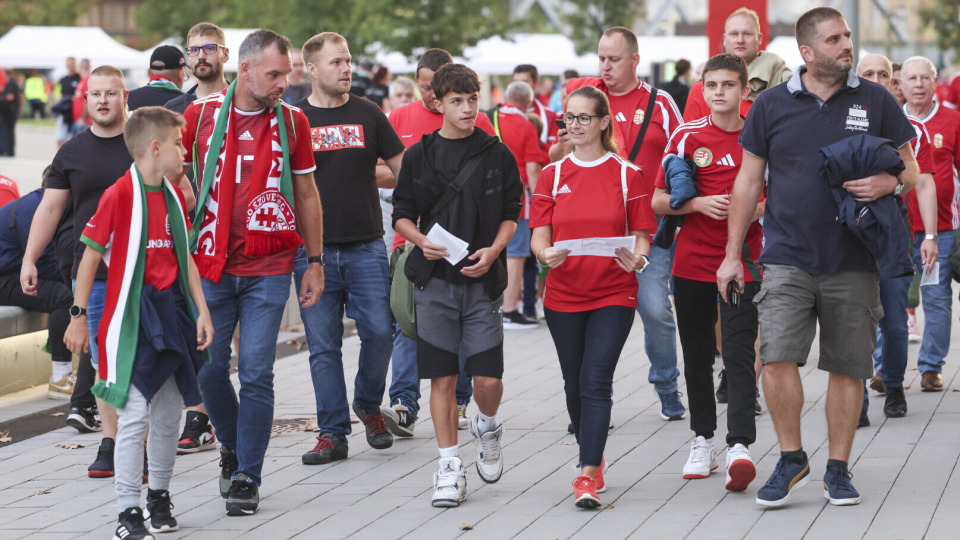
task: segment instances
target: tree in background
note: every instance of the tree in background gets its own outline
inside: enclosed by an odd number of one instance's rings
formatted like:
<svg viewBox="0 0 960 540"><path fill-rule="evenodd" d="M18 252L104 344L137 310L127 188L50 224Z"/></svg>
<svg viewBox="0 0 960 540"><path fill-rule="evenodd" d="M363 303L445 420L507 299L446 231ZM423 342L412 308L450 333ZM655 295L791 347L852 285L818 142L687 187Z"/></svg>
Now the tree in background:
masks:
<svg viewBox="0 0 960 540"><path fill-rule="evenodd" d="M16 25L41 25L45 26L64 25L75 25L78 17L89 10L94 4L94 0L0 0L0 36Z"/></svg>
<svg viewBox="0 0 960 540"><path fill-rule="evenodd" d="M346 37L355 56L372 52L371 45L380 42L386 48L414 57L422 48L441 47L456 55L483 38L506 32L514 26L508 20L509 0L357 0L345 2L341 0L274 0L267 8L262 0L222 0L214 5L208 2L171 2L167 0L146 0L136 11L137 22L146 37L158 40L174 35L185 36L190 27L197 22L206 20L227 28L268 28L287 36L297 47L313 35L323 31L336 31Z"/></svg>
<svg viewBox="0 0 960 540"><path fill-rule="evenodd" d="M917 10L924 25L933 28L937 37L937 43L940 51L952 51L955 58L960 56L960 0L936 0L928 6L922 6Z"/></svg>
<svg viewBox="0 0 960 540"><path fill-rule="evenodd" d="M599 41L604 31L609 28L617 26L632 28L634 22L643 12L643 3L634 1L614 0L567 0L573 9L568 10L564 18L571 30L567 34L573 41L578 53L595 52Z"/></svg>

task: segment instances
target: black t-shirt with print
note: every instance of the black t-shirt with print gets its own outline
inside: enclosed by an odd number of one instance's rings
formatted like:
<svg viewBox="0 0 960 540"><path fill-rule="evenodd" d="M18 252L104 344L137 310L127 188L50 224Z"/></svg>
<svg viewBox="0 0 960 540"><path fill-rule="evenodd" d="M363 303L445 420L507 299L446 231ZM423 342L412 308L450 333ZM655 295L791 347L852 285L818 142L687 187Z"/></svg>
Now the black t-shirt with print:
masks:
<svg viewBox="0 0 960 540"><path fill-rule="evenodd" d="M300 107L310 122L311 142L317 168L314 173L323 209L324 244L334 244L370 240L382 237L384 233L376 181L376 166L378 158L390 159L403 152L405 147L381 110L370 101L350 94L346 104L333 108L314 108L305 98L294 105Z"/></svg>
<svg viewBox="0 0 960 540"><path fill-rule="evenodd" d="M47 180L47 189L70 189L70 201L73 211L74 260L71 277L76 278L79 263L86 245L78 241L80 234L96 211L101 197L106 189L127 172L133 161L128 151L122 134L114 137L104 138L94 135L91 129L87 129L67 141L58 151L53 161ZM106 269L101 262L95 279L106 279Z"/></svg>

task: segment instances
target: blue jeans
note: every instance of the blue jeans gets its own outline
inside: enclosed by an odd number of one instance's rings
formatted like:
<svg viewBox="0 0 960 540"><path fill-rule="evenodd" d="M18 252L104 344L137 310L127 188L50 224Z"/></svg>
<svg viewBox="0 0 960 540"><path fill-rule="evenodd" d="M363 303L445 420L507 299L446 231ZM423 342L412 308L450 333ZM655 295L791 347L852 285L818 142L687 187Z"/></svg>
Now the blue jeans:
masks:
<svg viewBox="0 0 960 540"><path fill-rule="evenodd" d="M232 478L243 472L259 485L266 451L270 438L274 409L273 367L276 356L276 344L283 312L289 293L291 274L245 277L224 273L219 283L202 278L202 286L214 328L214 339L210 349L211 361L203 366L198 377L202 397L209 416L223 445L238 455L239 467ZM239 348L238 352L240 389L238 397L230 380L231 341L239 320Z"/></svg>
<svg viewBox="0 0 960 540"><path fill-rule="evenodd" d="M98 328L104 310L106 289L106 280L94 280L92 286L88 300L86 321L88 330L90 337L89 344L90 360L94 367L94 369L98 369L98 364L99 360L97 342ZM72 280L74 294L76 290L76 279Z"/></svg>
<svg viewBox="0 0 960 540"><path fill-rule="evenodd" d="M329 244L324 247L325 264L324 269L325 287L316 305L300 310L310 352L309 360L317 407L317 421L320 432L328 432L344 441L351 432L350 414L344 377L342 351L343 313L355 321L361 344L354 393L353 406L363 410L378 408L382 402L393 345L394 320L389 303L388 261L382 240L377 238L369 241L341 245ZM305 249L301 247L295 261L294 278L298 293L308 265Z"/></svg>
<svg viewBox="0 0 960 540"><path fill-rule="evenodd" d="M419 400L421 396L416 355L417 346L416 341L405 337L400 330L398 325L395 325L393 347L392 367L393 371L391 385L389 391L391 405L399 400L408 410L414 419L418 418L419 406Z"/></svg>
<svg viewBox="0 0 960 540"><path fill-rule="evenodd" d="M676 243L668 251L651 244L650 264L644 272L636 274L639 284L637 299L637 310L642 320L644 329L645 351L651 364L648 380L659 394L676 392L677 388L677 379L680 373L677 367L677 354L676 347L677 333L670 296L672 289L672 269Z"/></svg>
<svg viewBox="0 0 960 540"><path fill-rule="evenodd" d="M621 306L608 306L588 311L567 313L545 309L545 318L556 348L563 377L567 408L580 449L580 466L600 466L607 438L612 404L612 388L615 369L632 326L634 315L630 308Z"/></svg>
<svg viewBox="0 0 960 540"><path fill-rule="evenodd" d="M952 280L950 264L947 259L952 250L955 231L938 231L939 238L938 243L939 280L937 284L920 286L924 316L924 327L923 338L918 358L918 368L921 374L931 371L940 373L950 346L950 336L952 320ZM922 232L915 235L915 265L922 270L920 247L924 236Z"/></svg>
<svg viewBox="0 0 960 540"><path fill-rule="evenodd" d="M906 276L881 280L879 289L881 302L884 312L884 316L879 322L877 330L877 346L873 355L875 368L882 373L882 378L885 385L895 387L902 386L907 363L908 349L908 339L906 306L908 292L913 276Z"/></svg>

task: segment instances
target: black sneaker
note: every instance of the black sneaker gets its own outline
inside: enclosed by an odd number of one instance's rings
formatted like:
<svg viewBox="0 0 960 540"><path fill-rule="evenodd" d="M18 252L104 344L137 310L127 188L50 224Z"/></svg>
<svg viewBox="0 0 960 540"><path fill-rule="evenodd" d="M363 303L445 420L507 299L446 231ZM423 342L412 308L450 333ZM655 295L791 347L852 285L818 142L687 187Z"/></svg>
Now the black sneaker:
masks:
<svg viewBox="0 0 960 540"><path fill-rule="evenodd" d="M401 437L413 437L416 420L412 415L407 407L398 399L392 407L382 407L380 408L388 429L394 436Z"/></svg>
<svg viewBox="0 0 960 540"><path fill-rule="evenodd" d="M716 392L716 399L718 403L725 404L728 402L727 384L725 373L725 370L721 369L718 376L720 380Z"/></svg>
<svg viewBox="0 0 960 540"><path fill-rule="evenodd" d="M171 501L169 491L167 490L153 490L148 488L146 502L146 506L149 513L148 524L149 532L160 533L170 532L180 530L176 520L172 515L172 510L174 506Z"/></svg>
<svg viewBox="0 0 960 540"><path fill-rule="evenodd" d="M177 454L181 455L199 452L216 448L216 439L213 428L209 421L209 417L205 414L198 411L187 411L185 425L179 440Z"/></svg>
<svg viewBox="0 0 960 540"><path fill-rule="evenodd" d="M868 415L867 408L862 408L859 418L857 428L870 427L870 421Z"/></svg>
<svg viewBox="0 0 960 540"><path fill-rule="evenodd" d="M221 444L220 451L221 458L219 464L221 468L221 474L219 480L219 489L222 498L227 498L229 490L232 484L232 476L239 466L237 455Z"/></svg>
<svg viewBox="0 0 960 540"><path fill-rule="evenodd" d="M103 438L99 447L96 459L93 464L88 467L88 477L93 478L106 478L114 476L114 455L115 441L111 438ZM140 512L139 507L136 511Z"/></svg>
<svg viewBox="0 0 960 540"><path fill-rule="evenodd" d="M102 427L97 407L95 405L87 408L71 407L69 414L66 419L66 424L76 429L81 433L89 433L102 431Z"/></svg>
<svg viewBox="0 0 960 540"><path fill-rule="evenodd" d="M313 450L307 452L302 455L302 463L306 465L312 465L325 464L333 461L346 459L348 455L348 446L346 442L334 436L333 434L324 432L317 439L318 441Z"/></svg>
<svg viewBox="0 0 960 540"><path fill-rule="evenodd" d="M527 318L518 311L512 311L503 313L503 323L504 329L511 330L519 330L534 329L538 327L539 323L535 320L531 320Z"/></svg>
<svg viewBox="0 0 960 540"><path fill-rule="evenodd" d="M114 539L127 540L155 540L154 536L148 532L144 524L144 519L142 511L139 507L132 507L125 510L119 514L118 525L115 531Z"/></svg>
<svg viewBox="0 0 960 540"><path fill-rule="evenodd" d="M896 387L886 387L886 396L883 410L886 418L897 418L904 417L907 412L907 404L902 386Z"/></svg>
<svg viewBox="0 0 960 540"><path fill-rule="evenodd" d="M255 514L258 510L259 501L258 486L248 478L246 474L240 473L237 479L232 482L226 500L226 512L228 516L242 516Z"/></svg>
<svg viewBox="0 0 960 540"><path fill-rule="evenodd" d="M372 448L379 449L385 449L391 447L393 443L393 436L387 429L384 417L379 407L377 407L364 411L355 406L353 408L355 413L365 425L366 437L367 442Z"/></svg>

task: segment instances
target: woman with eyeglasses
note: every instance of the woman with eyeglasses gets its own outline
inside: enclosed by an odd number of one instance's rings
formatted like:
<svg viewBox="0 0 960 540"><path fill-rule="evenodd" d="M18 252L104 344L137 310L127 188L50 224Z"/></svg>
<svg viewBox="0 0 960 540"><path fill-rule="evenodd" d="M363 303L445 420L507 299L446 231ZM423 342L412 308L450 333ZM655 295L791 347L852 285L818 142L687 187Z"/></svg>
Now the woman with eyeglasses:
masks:
<svg viewBox="0 0 960 540"><path fill-rule="evenodd" d="M604 491L603 458L612 405L612 385L615 368L633 323L638 286L635 272L644 270L648 264L649 245L647 231L657 227L647 194L650 190L639 168L618 156L608 98L595 87L583 87L570 94L563 120L574 146L573 152L542 169L531 204L532 250L541 266L549 266L544 303L546 321L556 347L563 377L567 408L580 449L580 474L573 483L576 507L595 508L601 506L597 493ZM607 256L573 256L569 250L555 248L553 243L563 240L618 237L634 236L632 249L618 248Z"/></svg>

